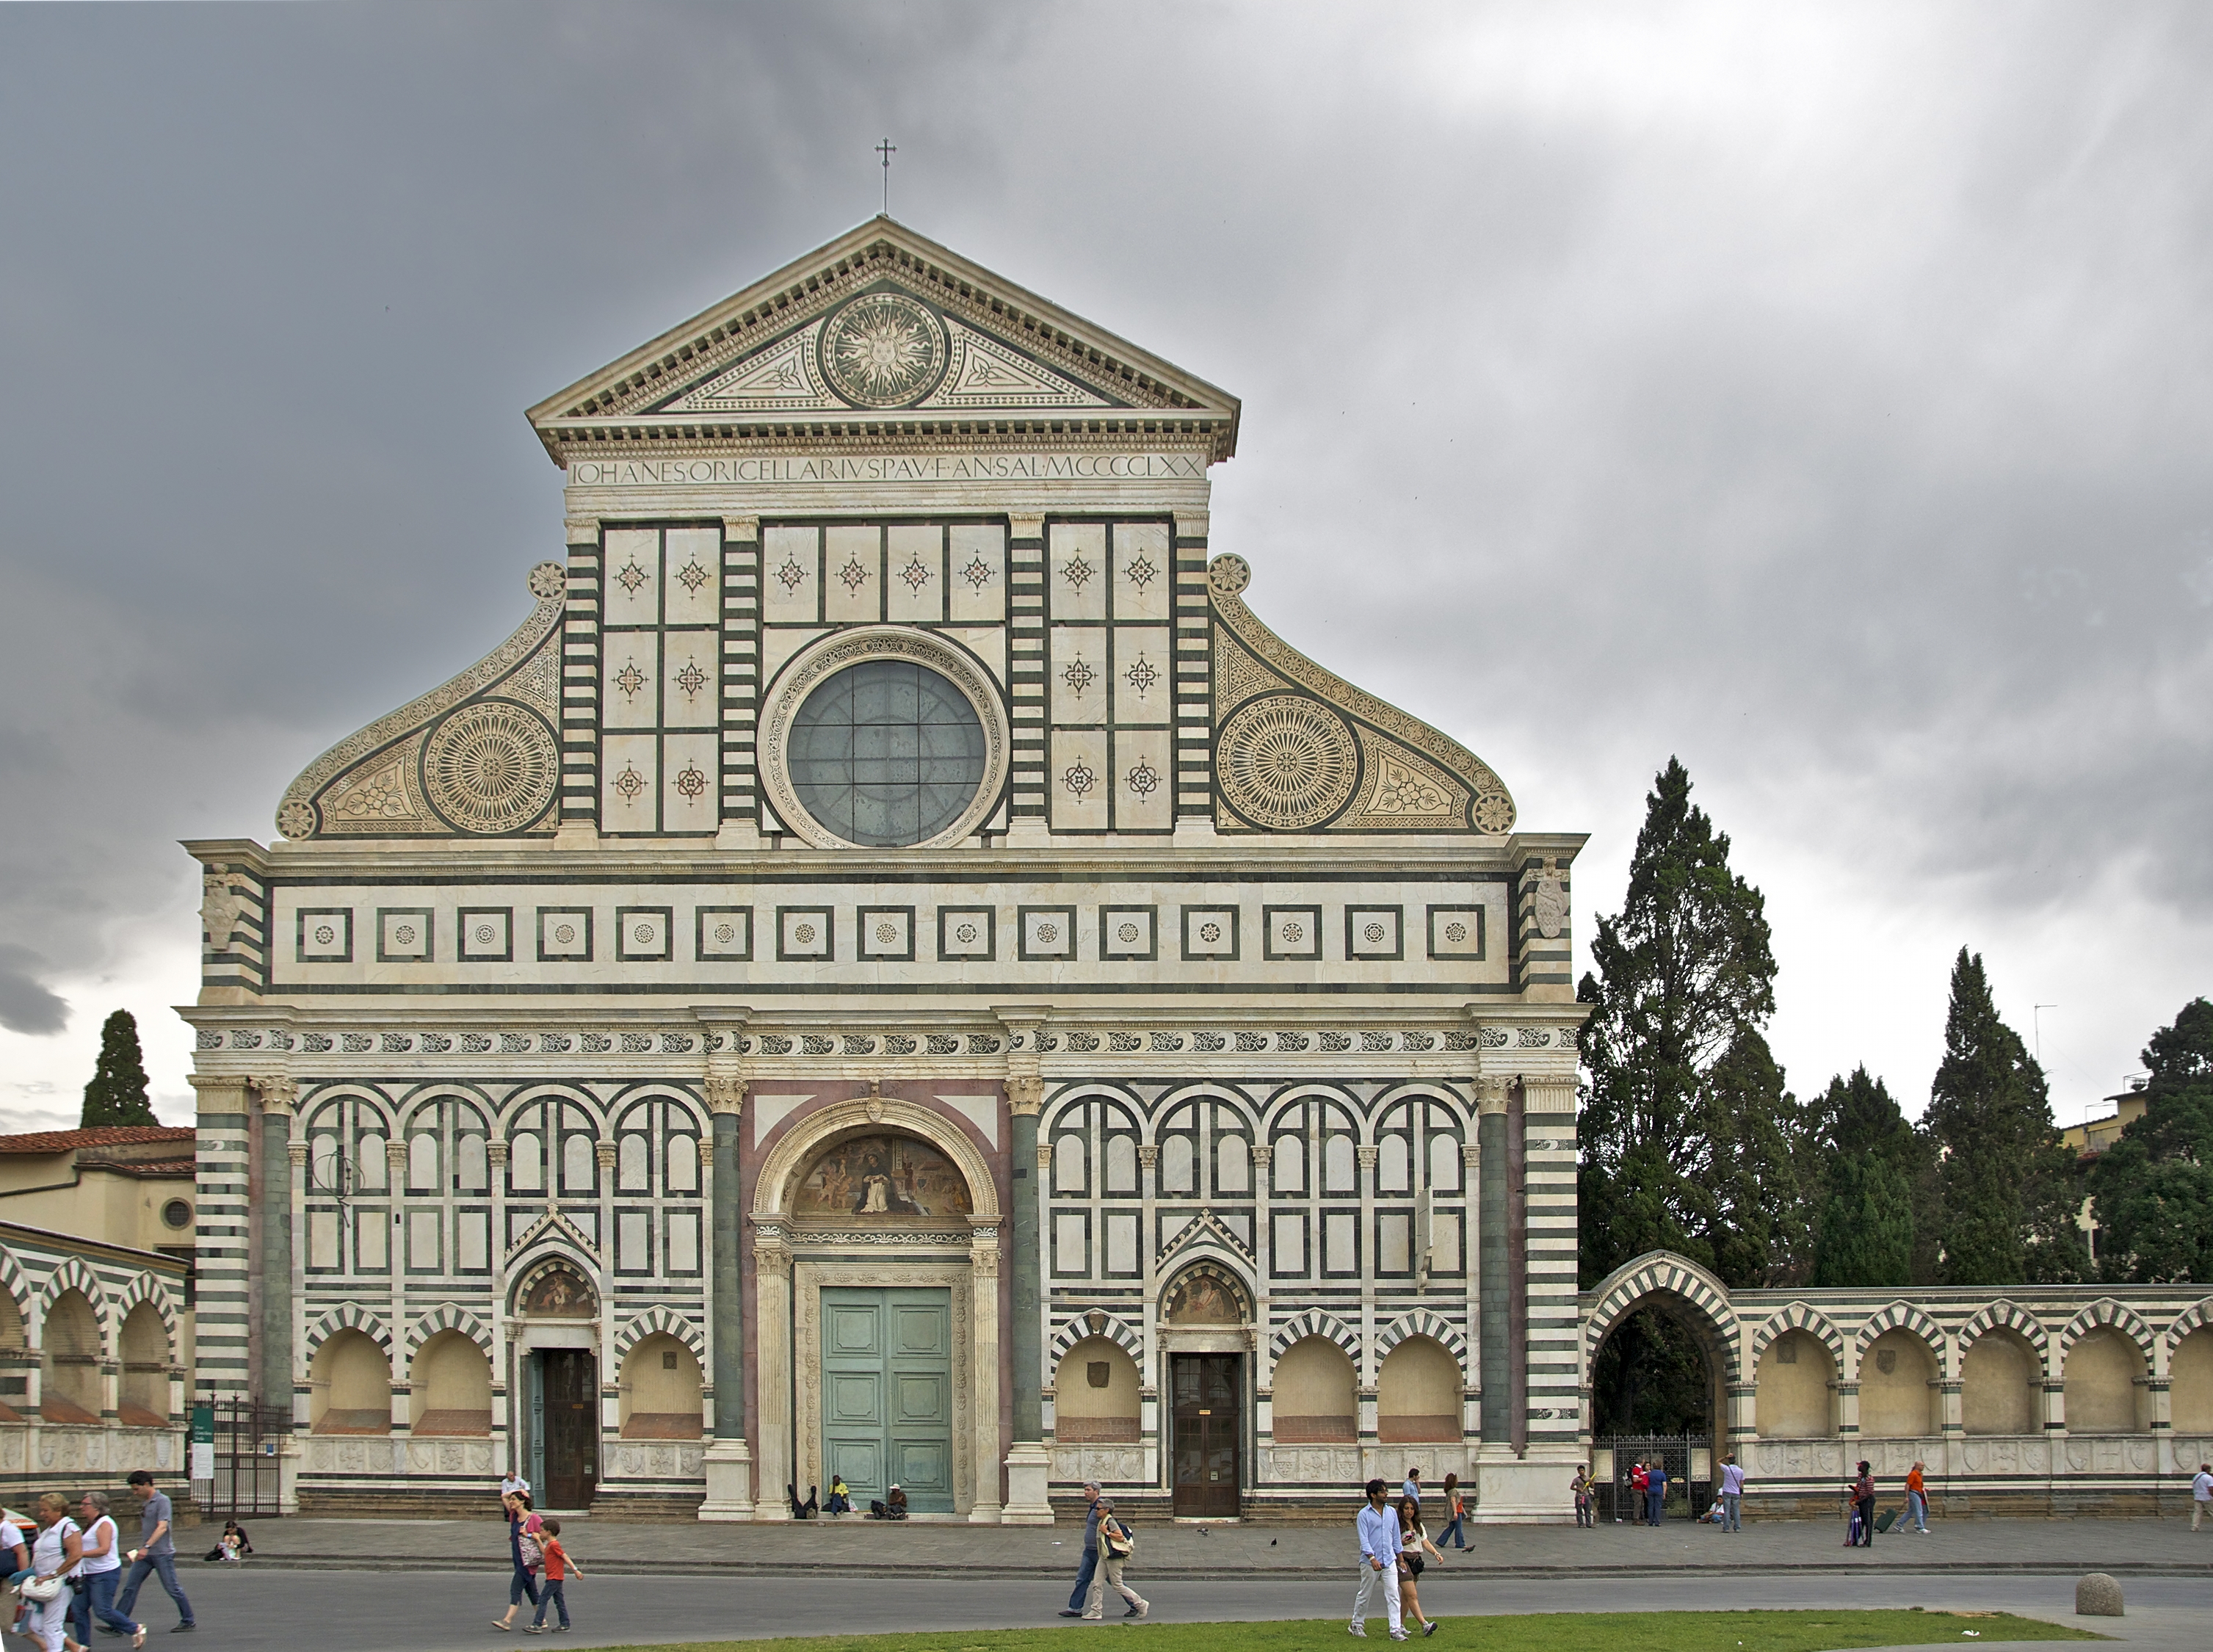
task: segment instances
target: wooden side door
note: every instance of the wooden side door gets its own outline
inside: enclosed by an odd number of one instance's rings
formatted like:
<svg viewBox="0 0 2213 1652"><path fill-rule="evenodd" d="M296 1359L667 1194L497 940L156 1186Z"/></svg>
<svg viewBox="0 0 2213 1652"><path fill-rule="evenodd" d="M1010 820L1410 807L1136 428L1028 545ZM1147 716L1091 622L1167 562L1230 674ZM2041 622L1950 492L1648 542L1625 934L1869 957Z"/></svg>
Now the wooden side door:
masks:
<svg viewBox="0 0 2213 1652"><path fill-rule="evenodd" d="M1241 1419L1241 1359L1235 1355L1200 1354L1171 1356L1173 1502L1177 1517L1235 1518L1240 1511Z"/></svg>
<svg viewBox="0 0 2213 1652"><path fill-rule="evenodd" d="M595 1492L599 1432L598 1387L595 1356L587 1350L546 1350L540 1352L545 1449L545 1506L564 1509L588 1509Z"/></svg>
<svg viewBox="0 0 2213 1652"><path fill-rule="evenodd" d="M885 1294L878 1290L826 1289L822 1291L822 1393L823 1497L831 1475L842 1475L857 1505L865 1510L871 1499L881 1499L893 1478L887 1461L887 1408L884 1368L887 1338ZM797 1488L803 1500L806 1487Z"/></svg>

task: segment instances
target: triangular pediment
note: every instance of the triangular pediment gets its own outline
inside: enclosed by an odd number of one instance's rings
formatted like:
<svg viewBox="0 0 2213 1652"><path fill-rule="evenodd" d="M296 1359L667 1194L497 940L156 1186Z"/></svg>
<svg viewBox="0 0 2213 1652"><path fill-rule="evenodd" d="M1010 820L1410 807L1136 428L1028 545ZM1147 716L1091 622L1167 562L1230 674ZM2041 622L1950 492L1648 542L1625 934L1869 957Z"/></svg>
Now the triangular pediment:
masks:
<svg viewBox="0 0 2213 1652"><path fill-rule="evenodd" d="M1240 405L1234 397L881 216L759 282L531 410L529 418L558 463L570 442L642 444L761 433L821 436L907 424L936 434L969 430L1017 430L1042 415L1064 430L1071 417L1086 427L1199 436L1215 460L1233 452Z"/></svg>

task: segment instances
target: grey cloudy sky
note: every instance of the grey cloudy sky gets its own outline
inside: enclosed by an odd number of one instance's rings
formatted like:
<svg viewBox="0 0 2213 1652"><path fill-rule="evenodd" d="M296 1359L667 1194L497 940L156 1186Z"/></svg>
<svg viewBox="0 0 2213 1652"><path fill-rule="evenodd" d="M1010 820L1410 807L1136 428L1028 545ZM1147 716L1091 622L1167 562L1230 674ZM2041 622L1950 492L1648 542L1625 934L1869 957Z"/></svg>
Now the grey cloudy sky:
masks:
<svg viewBox="0 0 2213 1652"><path fill-rule="evenodd" d="M0 7L0 1108L22 1126L74 1115L106 1010L138 1010L165 1114L187 1118L186 1036L167 1009L196 990L195 873L175 838L269 833L281 789L319 750L494 646L527 611L522 572L561 547L559 485L521 409L875 211L877 137L897 142L896 216L1244 398L1241 454L1217 470L1213 542L1252 561L1255 610L1309 653L1467 741L1505 776L1530 826L1592 832L1576 889L1582 924L1617 901L1652 771L1679 753L1770 904L1783 970L1775 1042L1801 1092L1863 1058L1917 1110L1940 1052L1947 966L1962 942L1985 952L2006 1012L2041 1035L2063 1119L2116 1088L2151 1029L2211 989L2213 656L2213 10L2196 5L1097 5Z"/></svg>

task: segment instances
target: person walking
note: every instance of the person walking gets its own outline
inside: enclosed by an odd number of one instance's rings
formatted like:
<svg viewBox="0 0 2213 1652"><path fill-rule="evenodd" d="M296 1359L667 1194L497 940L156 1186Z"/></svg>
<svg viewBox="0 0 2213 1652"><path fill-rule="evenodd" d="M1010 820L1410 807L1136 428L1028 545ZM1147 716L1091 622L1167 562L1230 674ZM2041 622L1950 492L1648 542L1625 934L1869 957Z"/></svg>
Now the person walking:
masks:
<svg viewBox="0 0 2213 1652"><path fill-rule="evenodd" d="M567 1553L558 1539L561 1529L559 1520L548 1518L543 1522L541 1550L545 1570L545 1582L541 1585L533 1622L525 1632L535 1634L545 1632L546 1608L549 1602L558 1607L558 1632L568 1632L571 1625L565 1602L564 1583L567 1574L572 1570L581 1577L583 1570Z"/></svg>
<svg viewBox="0 0 2213 1652"><path fill-rule="evenodd" d="M1856 1515L1859 1546L1871 1546L1875 1509L1876 1492L1869 1463L1862 1459L1856 1465L1857 1472L1852 1492Z"/></svg>
<svg viewBox="0 0 2213 1652"><path fill-rule="evenodd" d="M1442 1564L1443 1556L1428 1539L1421 1521L1419 1503L1411 1497L1401 1497L1398 1510L1400 1521L1401 1551L1399 1564L1403 1619L1420 1625L1424 1637L1435 1634L1439 1624L1426 1618L1419 1605L1418 1582L1425 1568L1424 1549Z"/></svg>
<svg viewBox="0 0 2213 1652"><path fill-rule="evenodd" d="M80 1513L84 1530L80 1575L82 1585L72 1612L80 1644L89 1646L95 1618L109 1633L131 1637L133 1648L143 1646L145 1629L116 1610L114 1603L122 1566L119 1530L113 1516L111 1499L104 1491L87 1491L81 1499Z"/></svg>
<svg viewBox="0 0 2213 1652"><path fill-rule="evenodd" d="M2202 1461L2192 1482L2193 1509L2191 1530L2198 1531L2202 1521L2213 1513L2213 1465Z"/></svg>
<svg viewBox="0 0 2213 1652"><path fill-rule="evenodd" d="M176 1577L172 1501L158 1490L152 1472L142 1469L131 1472L126 1480L131 1492L139 1500L142 1526L138 1545L127 1553L131 1568L116 1598L116 1609L126 1617L132 1613L140 1588L149 1573L155 1575L180 1613L180 1622L170 1632L191 1632L197 1629L192 1607Z"/></svg>
<svg viewBox="0 0 2213 1652"><path fill-rule="evenodd" d="M1656 1527L1661 1524L1667 1481L1664 1459L1654 1460L1649 1468L1647 1494L1647 1523Z"/></svg>
<svg viewBox="0 0 2213 1652"><path fill-rule="evenodd" d="M1076 1580L1068 1604L1058 1614L1065 1618L1082 1617L1099 1563L1098 1536L1100 1490L1096 1482L1086 1482L1082 1489L1087 1505L1083 1547Z"/></svg>
<svg viewBox="0 0 2213 1652"><path fill-rule="evenodd" d="M1465 1539L1465 1502L1456 1472L1448 1472L1444 1481L1442 1496L1448 1523L1438 1534L1439 1545L1449 1539L1458 1551L1467 1548Z"/></svg>
<svg viewBox="0 0 2213 1652"><path fill-rule="evenodd" d="M1722 1529L1728 1532L1741 1533L1741 1518L1745 1473L1733 1453L1723 1456L1721 1488L1721 1502L1723 1513Z"/></svg>
<svg viewBox="0 0 2213 1652"><path fill-rule="evenodd" d="M1398 1561L1401 1548L1401 1521L1386 1504L1386 1482L1378 1477L1366 1484L1367 1503L1358 1513L1356 1522L1361 1550L1362 1577L1348 1629L1351 1635L1365 1637L1364 1621L1372 1599L1380 1591L1385 1606L1391 1639L1400 1642L1409 1638L1403 1626Z"/></svg>
<svg viewBox="0 0 2213 1652"><path fill-rule="evenodd" d="M1096 1504L1100 1551L1099 1565L1088 1594L1082 1618L1094 1622L1101 1619L1106 1591L1110 1588L1125 1601L1125 1618L1143 1618L1149 1614L1149 1604L1123 1582L1123 1569L1127 1559L1134 1553L1135 1539L1126 1525L1115 1516L1113 1501L1102 1496Z"/></svg>
<svg viewBox="0 0 2213 1652"><path fill-rule="evenodd" d="M1923 1461L1916 1460L1911 1466L1905 1479L1909 1517L1912 1520L1916 1532L1922 1535L1930 1534L1926 1521L1927 1507Z"/></svg>
<svg viewBox="0 0 2213 1652"><path fill-rule="evenodd" d="M75 1596L66 1581L76 1574L82 1552L82 1529L68 1515L68 1503L61 1493L47 1492L40 1498L35 1513L39 1531L30 1552L34 1580L40 1583L59 1580L62 1584L50 1599L32 1602L27 1633L46 1652L66 1652L80 1645L67 1636L67 1621Z"/></svg>
<svg viewBox="0 0 2213 1652"><path fill-rule="evenodd" d="M1593 1487L1588 1464L1579 1464L1571 1478L1570 1490L1577 1528L1588 1528L1593 1527Z"/></svg>
<svg viewBox="0 0 2213 1652"><path fill-rule="evenodd" d="M492 1626L503 1631L509 1631L517 1612L526 1599L534 1608L540 1600L533 1574L542 1561L543 1551L540 1536L544 1522L533 1510L527 1493L509 1493L503 1500L508 1512L513 1570L509 1607L502 1618L492 1621Z"/></svg>

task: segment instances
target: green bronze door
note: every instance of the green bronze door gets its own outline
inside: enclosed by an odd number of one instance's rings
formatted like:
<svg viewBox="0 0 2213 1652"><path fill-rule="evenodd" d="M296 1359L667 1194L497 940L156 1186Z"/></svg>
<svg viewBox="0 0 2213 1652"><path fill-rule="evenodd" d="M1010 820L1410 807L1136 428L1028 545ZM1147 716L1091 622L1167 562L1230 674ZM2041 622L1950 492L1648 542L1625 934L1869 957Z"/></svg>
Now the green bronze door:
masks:
<svg viewBox="0 0 2213 1652"><path fill-rule="evenodd" d="M823 1340L822 1429L824 1472L842 1476L858 1509L885 1496L892 1484L902 1487L912 1512L953 1512L951 1317L948 1289L825 1288L821 1293ZM826 1478L819 1492L827 1500Z"/></svg>

